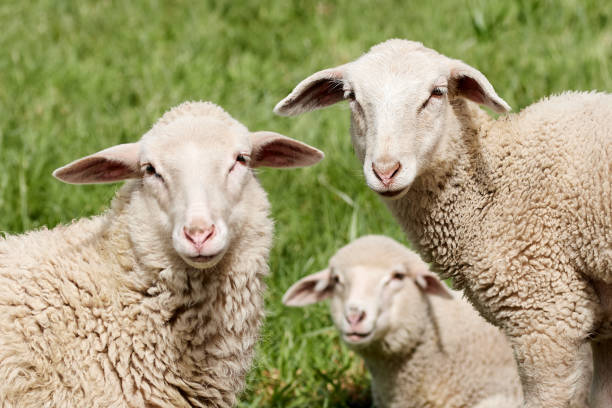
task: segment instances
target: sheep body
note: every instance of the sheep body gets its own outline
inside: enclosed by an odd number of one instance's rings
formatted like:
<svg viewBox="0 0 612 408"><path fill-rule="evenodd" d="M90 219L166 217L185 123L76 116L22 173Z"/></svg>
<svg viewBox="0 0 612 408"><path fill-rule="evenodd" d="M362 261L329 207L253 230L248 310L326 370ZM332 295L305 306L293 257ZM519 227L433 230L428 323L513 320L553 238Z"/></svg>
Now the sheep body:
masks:
<svg viewBox="0 0 612 408"><path fill-rule="evenodd" d="M361 307L366 317L376 315L370 340L352 341L343 338L363 359L372 376L372 390L376 406L383 408L446 408L476 406L517 407L521 405L521 391L518 373L510 345L499 330L485 321L458 292L448 293L436 277L429 274L427 265L415 254L392 239L382 236L364 236L342 248L331 258L327 275L316 274L321 278L331 282L337 274L342 277L329 289L323 283L317 286L331 297L331 312L337 328L343 333L360 326L348 326L345 320L351 307ZM304 286L300 282L314 283L307 277L290 288L284 298L285 304L302 305L295 296L303 296ZM395 282L393 275L399 273L408 275Z"/></svg>
<svg viewBox="0 0 612 408"><path fill-rule="evenodd" d="M351 135L357 156L363 161L367 184L383 196L386 203L420 253L444 277L450 277L486 319L504 330L514 347L528 407L565 407L574 394L581 394L588 376L581 347L592 338L598 343L593 359L605 358L605 350L612 352L609 336L612 307L607 299L612 283L612 95L595 92L569 92L546 98L517 114L503 115L495 121L472 102L483 104L502 113L508 108L483 74L459 60L453 60L411 41L391 40L376 47L356 61L316 73L302 82L275 110L280 113L295 114L343 100L341 93L351 96ZM601 407L612 405L612 377L596 365L592 404ZM327 85L325 100L315 94Z"/></svg>
<svg viewBox="0 0 612 408"><path fill-rule="evenodd" d="M0 352L0 403L7 407L140 407L151 406L194 407L228 407L234 404L250 365L263 314L263 276L268 273L267 261L273 233L267 196L249 169L238 160L225 179L216 175L207 183L191 183L194 177L207 177L234 162L236 148L248 149L250 139L253 145L252 162L263 166L266 158L284 156L283 152L265 150L268 142L295 147L294 158L307 146L278 135L251 133L214 103L190 102L170 110L136 146L121 145L77 161L53 173L60 179L76 182L96 182L132 178L120 189L106 213L49 230L45 229L0 239ZM208 241L202 241L198 231L187 233L188 224L176 224L181 212L177 204L196 203L184 211L198 222L213 216L217 230ZM199 250L229 235L227 250L219 255L190 258L181 252L176 242L198 241ZM157 160L155 166L166 170L163 180L144 159ZM228 225L226 235L221 229L223 219ZM215 196L207 202L202 191ZM178 229L184 236L175 236L173 223ZM166 155L174 160L162 161Z"/></svg>

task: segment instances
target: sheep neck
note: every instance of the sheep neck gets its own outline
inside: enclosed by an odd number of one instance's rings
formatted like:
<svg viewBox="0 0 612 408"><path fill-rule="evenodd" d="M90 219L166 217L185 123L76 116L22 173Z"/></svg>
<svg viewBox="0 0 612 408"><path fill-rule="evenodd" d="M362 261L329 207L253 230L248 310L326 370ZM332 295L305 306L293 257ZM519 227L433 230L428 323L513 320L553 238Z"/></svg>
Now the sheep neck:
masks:
<svg viewBox="0 0 612 408"><path fill-rule="evenodd" d="M267 261L272 235L272 223L268 216L268 204L263 191L254 179L249 189L249 218L240 223L241 227L224 258L214 267L207 270L197 270L187 265L171 249L154 258L144 255L131 235L133 210L130 198L137 184L126 184L118 193L111 210L106 216L108 226L104 234L111 247L102 251L113 257L121 276L116 276L121 292L119 310L115 311L118 319L129 319L131 325L122 325L119 329L128 342L125 347L130 350L130 363L137 367L136 371L144 371L144 379L151 375L151 384L157 383L159 372L142 368L151 366L151 359L165 370L164 380L174 386L182 398L188 400L195 406L230 406L234 404L237 384L241 384L250 365L263 314L263 277L268 271ZM152 244L160 239L151 236Z"/></svg>
<svg viewBox="0 0 612 408"><path fill-rule="evenodd" d="M488 115L476 106L463 100L454 100L452 104L452 113L448 116L449 124L442 141L432 156L431 162L417 177L406 195L395 201L385 200L392 213L398 220L416 248L427 262L432 262L443 274L445 278L452 277L457 288L462 288L464 284L462 280L466 275L462 271L467 267L462 256L473 232L468 228L479 224L480 218L491 202L491 198L495 191L494 184L487 178L488 158L481 143L492 121Z"/></svg>
<svg viewBox="0 0 612 408"><path fill-rule="evenodd" d="M429 393L422 391L428 388L427 380L424 375L431 365L432 357L445 352L439 330L436 326L436 319L430 303L426 315L421 321L421 326L416 334L416 338L411 339L405 346L394 352L390 352L383 342L360 352L365 361L366 366L372 375L372 392L377 405L384 408L406 406L405 396L410 394L414 397L427 395Z"/></svg>

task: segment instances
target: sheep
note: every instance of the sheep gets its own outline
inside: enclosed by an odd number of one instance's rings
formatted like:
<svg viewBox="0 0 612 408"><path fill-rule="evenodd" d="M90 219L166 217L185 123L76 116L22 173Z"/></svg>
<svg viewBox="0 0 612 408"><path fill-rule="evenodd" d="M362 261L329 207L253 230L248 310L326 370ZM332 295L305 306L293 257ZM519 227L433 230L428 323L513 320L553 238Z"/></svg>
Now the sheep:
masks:
<svg viewBox="0 0 612 408"><path fill-rule="evenodd" d="M340 249L330 260L326 269L301 279L289 288L282 299L287 306L302 306L330 298L330 308L333 321L347 345L362 357L372 377L372 392L375 405L380 408L445 408L483 406L500 407L520 407L521 395L519 377L510 346L501 331L484 321L466 300L448 289L416 254L387 236L371 235L359 238Z"/></svg>
<svg viewBox="0 0 612 408"><path fill-rule="evenodd" d="M251 132L214 103L206 102L186 102L168 111L139 142L114 146L61 167L52 174L64 182L77 184L104 183L130 179L118 191L109 210L94 218L80 219L68 225L0 239L0 345L0 398L2 407L229 407L234 405L251 362L263 315L263 278L268 272L267 262L273 231L268 201L252 170L261 166L294 167L313 165L324 157L321 151L273 132Z"/></svg>
<svg viewBox="0 0 612 408"><path fill-rule="evenodd" d="M584 364L578 351L581 345L591 341L595 369L592 393L594 407L612 406L612 373L606 367L612 353L612 120L612 95L599 92L567 92L541 100L518 113L494 119L478 107L478 103L502 114L510 109L481 72L459 60L449 58L416 42L394 39L377 45L357 60L310 75L274 108L280 115L294 115L348 99L351 112L351 136L355 152L362 163L367 185L380 195L418 251L445 278L451 278L486 319L502 329L512 342L523 386L526 407L565 407L580 383Z"/></svg>

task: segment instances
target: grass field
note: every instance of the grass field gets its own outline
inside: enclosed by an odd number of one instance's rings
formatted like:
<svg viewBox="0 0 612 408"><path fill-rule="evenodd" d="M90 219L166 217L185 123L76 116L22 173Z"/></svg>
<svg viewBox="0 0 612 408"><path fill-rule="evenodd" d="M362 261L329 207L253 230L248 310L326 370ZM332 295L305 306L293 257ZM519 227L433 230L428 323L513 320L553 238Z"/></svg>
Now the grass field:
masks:
<svg viewBox="0 0 612 408"><path fill-rule="evenodd" d="M97 213L106 207L118 185L70 187L51 178L52 170L72 160L114 144L137 140L165 110L185 100L210 100L218 103L253 130L274 130L324 149L328 158L316 167L293 171L263 170L260 177L271 198L277 233L271 259L266 324L258 354L240 407L370 407L368 385L362 364L339 342L324 304L297 310L284 308L280 302L282 294L297 278L322 268L331 254L348 241L366 233L384 233L403 241L402 234L380 201L366 187L348 138L349 114L344 105L294 118L274 117L272 107L302 79L315 71L349 61L379 42L392 37L411 38L475 66L487 75L501 97L517 110L548 94L568 89L612 91L612 3L599 0L520 1L438 0L434 2L385 0L291 1L200 1L6 0L0 3L0 231L15 233Z"/></svg>

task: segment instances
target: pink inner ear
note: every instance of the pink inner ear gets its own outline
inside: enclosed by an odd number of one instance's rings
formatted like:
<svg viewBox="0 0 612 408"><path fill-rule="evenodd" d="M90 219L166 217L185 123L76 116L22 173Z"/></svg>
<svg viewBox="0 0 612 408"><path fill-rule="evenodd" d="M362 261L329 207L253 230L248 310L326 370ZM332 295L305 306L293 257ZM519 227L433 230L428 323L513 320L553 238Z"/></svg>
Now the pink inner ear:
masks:
<svg viewBox="0 0 612 408"><path fill-rule="evenodd" d="M76 183L102 183L122 180L129 177L135 173L135 170L131 168L124 163L107 159L102 157L90 157L82 160L58 172L57 176L63 180Z"/></svg>
<svg viewBox="0 0 612 408"><path fill-rule="evenodd" d="M325 107L336 103L342 100L344 96L343 85L341 80L330 78L325 78L316 81L298 95L295 99L290 102L291 105L299 105L307 109L318 107Z"/></svg>
<svg viewBox="0 0 612 408"><path fill-rule="evenodd" d="M457 86L461 94L463 94L466 98L471 100L479 104L486 104L485 96L479 84L472 78L467 76L463 76L458 79Z"/></svg>
<svg viewBox="0 0 612 408"><path fill-rule="evenodd" d="M254 152L253 159L253 167L263 166L283 168L288 167L308 166L317 163L323 156L315 149L290 139L282 138L283 139L273 140L268 143L264 144Z"/></svg>

